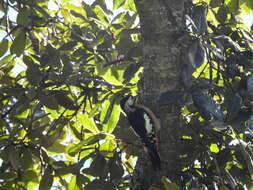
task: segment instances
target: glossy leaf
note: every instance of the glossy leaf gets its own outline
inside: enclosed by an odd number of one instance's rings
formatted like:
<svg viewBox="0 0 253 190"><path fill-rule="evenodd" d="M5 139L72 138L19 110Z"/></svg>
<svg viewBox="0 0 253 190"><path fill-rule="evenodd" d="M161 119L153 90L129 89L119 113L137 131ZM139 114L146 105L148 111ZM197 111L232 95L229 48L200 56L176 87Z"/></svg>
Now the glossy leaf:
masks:
<svg viewBox="0 0 253 190"><path fill-rule="evenodd" d="M128 82L129 81L133 78L135 74L140 68L140 63L132 63L134 64L130 64L126 69L123 76L125 80L124 82Z"/></svg>
<svg viewBox="0 0 253 190"><path fill-rule="evenodd" d="M206 33L207 29L207 22L206 17L207 11L207 7L201 5L199 6L195 6L193 12L194 16L193 14L193 19L195 24L197 28L197 31L195 31L199 34L203 34Z"/></svg>
<svg viewBox="0 0 253 190"><path fill-rule="evenodd" d="M206 120L210 120L211 118L211 116L213 116L219 120L222 121L224 120L224 117L222 111L221 112L220 107L209 95L202 93L204 92L197 91L192 94L192 96L194 104L197 108L200 115Z"/></svg>
<svg viewBox="0 0 253 190"><path fill-rule="evenodd" d="M196 40L197 41L195 41L191 44L189 48L188 55L190 63L195 69L201 66L204 62L206 58L206 54L205 50L200 42Z"/></svg>
<svg viewBox="0 0 253 190"><path fill-rule="evenodd" d="M230 121L234 119L237 115L237 114L239 111L241 107L242 103L242 99L240 95L238 94L234 94L228 102L228 107L227 120Z"/></svg>

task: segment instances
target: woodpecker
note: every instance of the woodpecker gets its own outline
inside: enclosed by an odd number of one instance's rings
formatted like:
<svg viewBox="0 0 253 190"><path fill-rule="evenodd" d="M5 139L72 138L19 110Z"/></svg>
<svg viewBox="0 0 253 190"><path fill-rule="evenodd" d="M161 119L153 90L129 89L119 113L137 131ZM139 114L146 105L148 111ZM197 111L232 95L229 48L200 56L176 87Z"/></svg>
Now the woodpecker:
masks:
<svg viewBox="0 0 253 190"><path fill-rule="evenodd" d="M129 122L134 131L140 139L143 145L144 149L144 151L148 154L149 154L152 165L155 171L156 170L160 170L161 168L161 161L160 156L158 150L160 140L159 139L157 135L158 130L160 130L160 121L159 121L151 110L143 105L137 104L137 97L130 96L126 96L128 97L125 97L121 100L120 105L122 109L126 114Z"/></svg>

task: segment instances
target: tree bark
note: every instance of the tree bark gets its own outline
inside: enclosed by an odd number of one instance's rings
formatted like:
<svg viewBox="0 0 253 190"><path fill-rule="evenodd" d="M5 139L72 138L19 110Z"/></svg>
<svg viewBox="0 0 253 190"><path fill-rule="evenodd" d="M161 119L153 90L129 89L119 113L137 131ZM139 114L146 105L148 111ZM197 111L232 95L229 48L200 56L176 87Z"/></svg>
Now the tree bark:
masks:
<svg viewBox="0 0 253 190"><path fill-rule="evenodd" d="M139 85L139 89L142 103L152 109L156 115L161 121L162 127L160 133L161 143L160 152L162 163L162 170L158 172L153 171L147 155L143 155L143 158L138 160L133 182L132 189L139 189L148 190L151 186L162 187L161 181L161 177L164 176L168 177L171 181L177 181L177 171L181 168L181 164L179 162L179 153L177 149L178 140L181 123L180 118L180 109L175 106L160 106L155 103L155 99L159 96L160 93L170 90L178 90L181 84L180 73L180 67L183 62L185 62L185 52L187 41L183 43L179 40L186 34L185 27L185 18L186 4L186 0L134 0L140 17L140 19L143 49L143 58L144 72Z"/></svg>

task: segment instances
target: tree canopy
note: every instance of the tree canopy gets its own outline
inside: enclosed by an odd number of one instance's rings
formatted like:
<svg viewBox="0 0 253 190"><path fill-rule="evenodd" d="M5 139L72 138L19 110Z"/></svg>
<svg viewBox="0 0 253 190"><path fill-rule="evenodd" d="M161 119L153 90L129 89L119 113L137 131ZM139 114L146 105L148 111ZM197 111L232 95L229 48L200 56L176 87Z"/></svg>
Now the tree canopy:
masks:
<svg viewBox="0 0 253 190"><path fill-rule="evenodd" d="M1 0L0 5L0 32L3 36L0 43L0 189L16 190L25 189L33 190L64 189L68 190L125 189L131 187L136 160L141 155L142 149L139 141L130 129L125 117L121 112L119 103L122 97L128 94L138 95L137 85L142 75L144 65L142 56L143 46L140 21L134 0L114 0L112 10L108 6L104 0L95 0L91 5L83 1L59 0ZM253 125L253 43L252 30L243 23L242 14L249 14L253 7L253 0L195 0L185 11L185 24L175 43L183 44L185 38L189 41L181 51L185 51L184 61L180 66L181 88L162 92L153 101L160 106L179 106L183 123L178 127L181 135L177 140L183 142L179 148L177 157L180 167L173 182L166 176L161 177L163 189L253 189L253 153L252 149ZM162 187L150 187L151 190L157 190Z"/></svg>

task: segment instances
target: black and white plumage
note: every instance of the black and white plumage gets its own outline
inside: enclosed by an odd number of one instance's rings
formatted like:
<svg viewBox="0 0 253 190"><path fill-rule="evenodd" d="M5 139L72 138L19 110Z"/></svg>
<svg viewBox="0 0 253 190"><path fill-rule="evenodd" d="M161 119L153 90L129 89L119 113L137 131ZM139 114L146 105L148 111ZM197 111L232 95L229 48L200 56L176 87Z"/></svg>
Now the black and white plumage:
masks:
<svg viewBox="0 0 253 190"><path fill-rule="evenodd" d="M160 128L160 123L159 121L151 110L143 105L137 104L137 97L127 96L122 99L120 104L122 109L126 114L129 122L131 126L137 135L139 136L144 147L144 151L148 153L154 170L161 169L161 163L160 156L158 150L159 139L157 136L157 132Z"/></svg>

